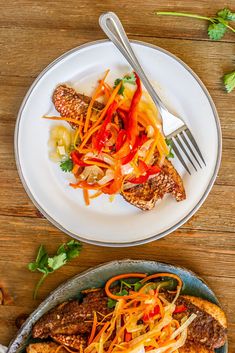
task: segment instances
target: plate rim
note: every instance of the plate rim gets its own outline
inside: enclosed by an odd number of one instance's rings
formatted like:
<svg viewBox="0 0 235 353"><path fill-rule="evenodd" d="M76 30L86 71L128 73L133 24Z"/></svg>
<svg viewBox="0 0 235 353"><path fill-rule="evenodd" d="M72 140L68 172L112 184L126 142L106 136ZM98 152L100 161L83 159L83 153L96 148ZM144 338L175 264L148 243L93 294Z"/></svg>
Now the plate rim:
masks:
<svg viewBox="0 0 235 353"><path fill-rule="evenodd" d="M42 214L46 219L61 231L78 240L92 245L114 247L127 247L140 245L160 239L176 230L184 224L189 219L194 215L204 202L209 194L213 186L219 170L222 156L222 134L219 116L215 105L206 87L197 74L182 60L167 50L153 44L137 40L131 40L131 43L151 48L159 51L169 56L183 66L195 79L203 91L207 98L212 110L216 125L218 139L217 154L215 166L212 176L204 193L198 202L186 216L181 219L175 224L162 232L154 235L150 235L146 238L128 242L111 242L89 239L83 236L78 235L66 229L63 225L58 222L43 209L35 199L25 180L22 169L20 164L18 144L19 127L23 111L32 92L37 84L48 71L54 66L71 54L88 47L94 46L98 44L111 43L111 41L107 39L101 39L90 42L88 42L67 51L58 57L42 70L33 82L27 92L20 106L15 124L14 139L14 152L17 171L23 186L28 196L34 205Z"/></svg>
<svg viewBox="0 0 235 353"><path fill-rule="evenodd" d="M195 277L200 281L202 286L206 287L213 296L217 305L222 308L219 300L214 292L203 278L202 278L193 271L183 266L173 264L168 262L144 259L137 259L125 258L123 259L119 259L106 262L91 267L75 275L68 279L63 282L52 291L46 297L36 308L30 315L22 326L18 331L11 341L9 345L6 353L12 353L16 351L24 338L26 333L24 334L25 328L27 331L27 326L32 322L35 315L42 310L47 305L48 301L54 300L59 292L65 290L70 283L76 282L80 279L87 276L90 272L97 271L103 268L110 267L114 267L120 264L141 264L146 263L150 265L163 265L169 267L169 271L171 269L181 270L188 273L190 276ZM222 353L228 353L228 338L223 347L220 347L225 351ZM20 342L17 341L20 339Z"/></svg>

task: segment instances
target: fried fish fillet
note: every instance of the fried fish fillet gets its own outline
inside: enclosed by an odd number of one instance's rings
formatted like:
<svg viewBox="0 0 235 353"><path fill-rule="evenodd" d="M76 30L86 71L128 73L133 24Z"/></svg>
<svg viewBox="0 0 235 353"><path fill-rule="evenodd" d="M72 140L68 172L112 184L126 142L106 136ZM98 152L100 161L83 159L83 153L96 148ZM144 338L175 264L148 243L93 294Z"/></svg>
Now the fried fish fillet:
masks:
<svg viewBox="0 0 235 353"><path fill-rule="evenodd" d="M187 340L183 347L181 347L178 349L179 353L213 353L215 352L214 349L210 349L202 345L195 344L188 341Z"/></svg>
<svg viewBox="0 0 235 353"><path fill-rule="evenodd" d="M87 344L87 340L84 336L80 335L65 335L59 334L55 335L51 334L50 336L53 340L61 345L67 346L78 350L81 348L85 348Z"/></svg>
<svg viewBox="0 0 235 353"><path fill-rule="evenodd" d="M158 200L163 198L165 194L170 194L178 201L183 201L186 197L185 190L183 185L183 181L172 164L169 160L165 159L165 160L160 172L154 177L148 180L146 183L137 185L130 188L125 191L123 191L122 195L126 201L143 210L149 210L153 209L157 201Z"/></svg>
<svg viewBox="0 0 235 353"><path fill-rule="evenodd" d="M56 353L56 351L59 346L59 345L53 342L44 342L40 343L32 343L27 346L26 351L28 353ZM62 353L68 353L68 352L65 348L61 347L59 352Z"/></svg>
<svg viewBox="0 0 235 353"><path fill-rule="evenodd" d="M58 335L67 335L69 336L74 335L85 334L89 334L92 327L93 315L93 311L100 312L104 315L108 314L110 311L107 306L108 299L105 294L103 290L101 291L88 293L84 298L82 304L77 300L73 300L59 305L44 315L42 317L34 326L32 332L32 336L35 338L43 338L52 337L60 341L64 339L64 336L55 336Z"/></svg>
<svg viewBox="0 0 235 353"><path fill-rule="evenodd" d="M187 309L186 311L178 314L174 315L176 319L180 321L185 316L189 317L193 313L197 315L197 316L193 321L188 328L187 341L184 347L185 351L186 352L193 353L193 350L196 346L198 353L202 353L198 348L202 346L201 350L207 352L213 351L216 348L223 346L226 340L227 326L226 316L220 307L208 301L198 297L190 296L185 296L181 295L177 300L176 305L184 305Z"/></svg>
<svg viewBox="0 0 235 353"><path fill-rule="evenodd" d="M91 99L90 97L83 94L78 93L72 88L64 84L57 86L54 92L52 98L53 103L56 109L62 117L69 117L75 119L80 119L81 115L85 115L87 111L89 103L90 103ZM95 101L92 109L101 110L104 106L101 102ZM72 128L73 127L77 126L71 123L71 124Z"/></svg>

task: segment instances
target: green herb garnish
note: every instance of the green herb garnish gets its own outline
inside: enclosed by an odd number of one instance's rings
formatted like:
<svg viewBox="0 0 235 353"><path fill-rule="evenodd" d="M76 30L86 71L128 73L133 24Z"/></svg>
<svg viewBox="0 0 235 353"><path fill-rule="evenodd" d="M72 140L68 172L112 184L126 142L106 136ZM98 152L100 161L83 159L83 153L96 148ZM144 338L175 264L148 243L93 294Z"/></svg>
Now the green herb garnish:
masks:
<svg viewBox="0 0 235 353"><path fill-rule="evenodd" d="M71 159L70 158L66 160L61 162L60 165L61 170L65 172L71 172L73 168L73 163Z"/></svg>
<svg viewBox="0 0 235 353"><path fill-rule="evenodd" d="M140 281L138 281L134 283L130 283L126 281L122 280L120 282L120 288L119 292L114 293L115 295L120 296L124 296L129 294L127 289L125 289L126 286L129 290L130 289L133 287L134 291L138 291L142 286L142 285ZM107 304L108 308L114 308L117 302L116 300L109 298Z"/></svg>
<svg viewBox="0 0 235 353"><path fill-rule="evenodd" d="M226 89L229 94L235 87L235 71L232 72L227 74L226 73L223 77L223 81Z"/></svg>
<svg viewBox="0 0 235 353"><path fill-rule="evenodd" d="M235 12L232 12L229 8L225 8L218 11L214 17L208 17L195 14L185 13L170 11L156 11L155 14L158 15L164 15L175 16L188 17L203 20L209 21L207 32L210 39L216 41L222 39L227 31L229 30L235 33L235 27L230 26L229 22L235 21ZM235 87L235 83L234 72L224 75L223 79L225 87L228 93L232 91Z"/></svg>
<svg viewBox="0 0 235 353"><path fill-rule="evenodd" d="M38 271L43 273L35 288L33 298L36 299L38 291L40 287L48 275L52 273L63 266L69 261L76 257L80 254L82 247L81 243L72 239L71 241L63 244L58 248L56 253L53 257L49 257L48 253L43 245L40 245L37 256L35 262L29 263L28 265L28 269L33 272Z"/></svg>
<svg viewBox="0 0 235 353"><path fill-rule="evenodd" d="M167 139L165 139L167 146L168 144L169 150L169 154L165 157L170 158L174 158L174 155L172 151L173 150L172 141Z"/></svg>
<svg viewBox="0 0 235 353"><path fill-rule="evenodd" d="M195 14L177 12L159 11L155 12L156 15L170 15L175 16L188 17L202 20L206 20L210 22L208 26L208 35L210 39L215 40L219 40L223 37L227 30L228 29L232 31L233 32L235 32L235 28L234 28L229 25L229 21L235 21L235 13L233 12L229 9L228 8L224 8L224 9L218 11L216 15L213 17L208 17Z"/></svg>
<svg viewBox="0 0 235 353"><path fill-rule="evenodd" d="M134 85L136 81L136 78L133 72L131 74L127 75L125 75L122 79L118 78L115 80L114 84L114 88L121 82L122 82L121 86L118 92L119 95L123 95L125 87L124 84L127 83L132 84Z"/></svg>

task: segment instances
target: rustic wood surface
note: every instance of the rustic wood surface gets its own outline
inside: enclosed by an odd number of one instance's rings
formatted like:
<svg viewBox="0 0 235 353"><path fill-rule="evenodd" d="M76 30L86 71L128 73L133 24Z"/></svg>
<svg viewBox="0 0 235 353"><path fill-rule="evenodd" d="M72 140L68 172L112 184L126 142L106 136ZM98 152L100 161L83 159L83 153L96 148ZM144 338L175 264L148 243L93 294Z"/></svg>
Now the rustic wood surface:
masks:
<svg viewBox="0 0 235 353"><path fill-rule="evenodd" d="M235 138L235 92L226 95L221 82L221 76L227 71L234 69L235 49L235 35L228 33L221 42L213 42L207 39L206 22L187 19L180 19L165 17L156 18L153 14L153 10L173 10L194 12L203 15L213 15L219 9L226 5L235 10L235 0L209 0L181 0L161 1L145 0L116 1L106 0L100 1L84 0L80 1L48 0L12 0L8 2L0 0L1 7L0 16L0 161L1 168L0 179L0 241L0 285L7 289L13 298L13 303L0 306L0 343L7 345L17 331L15 320L20 315L29 313L55 288L66 279L88 268L109 260L126 258L160 260L187 267L202 276L217 294L227 314L229 322L229 352L235 352L235 216L234 200ZM215 102L221 121L223 133L223 158L219 174L210 195L199 211L180 229L165 238L155 242L133 248L116 249L102 248L85 244L80 257L58 271L57 275L51 275L40 291L40 298L34 302L32 298L33 289L39 274L30 273L26 268L26 264L34 259L35 253L39 244L45 244L49 251L54 251L60 243L67 240L68 236L59 231L40 215L27 196L18 177L14 160L13 143L14 127L19 106L30 85L43 68L64 52L78 45L105 37L98 25L98 18L101 13L108 10L115 11L121 18L130 37L158 45L170 51L186 62L199 76L205 83Z"/></svg>

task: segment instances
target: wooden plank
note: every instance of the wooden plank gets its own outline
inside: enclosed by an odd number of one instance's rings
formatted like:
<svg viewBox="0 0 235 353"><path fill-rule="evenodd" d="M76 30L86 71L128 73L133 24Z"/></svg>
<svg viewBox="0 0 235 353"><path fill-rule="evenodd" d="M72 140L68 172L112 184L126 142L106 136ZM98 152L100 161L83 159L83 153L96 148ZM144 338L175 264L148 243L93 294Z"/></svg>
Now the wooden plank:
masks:
<svg viewBox="0 0 235 353"><path fill-rule="evenodd" d="M5 119L12 119L12 115L15 116L29 84L34 80L29 77L36 77L42 69L58 56L64 52L80 44L99 38L98 34L92 35L85 32L82 39L77 38L77 33L73 30L64 30L58 31L54 30L36 29L31 30L11 28L12 29L0 29L0 36L2 40L0 44L0 49L3 54L0 59L1 71L3 82L0 83L1 103L0 113L1 121ZM216 104L221 121L223 132L225 138L233 138L235 127L233 120L234 112L234 107L232 103L235 93L226 94L222 85L221 78L225 72L232 70L232 62L230 59L235 51L232 43L223 43L199 42L188 40L180 40L138 37L138 39L149 42L164 48L170 51L184 61L196 72L206 85L210 92ZM4 83L6 79L5 76L12 76L7 87ZM14 76L26 76L25 80L20 78ZM14 60L12 60L12 53L14 53ZM20 88L20 82L24 87ZM210 65L213 61L213 67Z"/></svg>
<svg viewBox="0 0 235 353"><path fill-rule="evenodd" d="M222 42L212 42L207 39L207 22L166 17L156 17L152 14L155 9L186 11L203 15L214 15L218 9L227 6L235 10L234 0L228 0L225 5L223 0L212 1L204 0L193 1L173 0L168 2L151 0L141 1L96 1L84 0L80 2L75 1L53 0L44 1L34 0L13 0L9 2L2 3L0 15L0 68L0 159L1 163L0 184L0 220L1 224L0 235L1 242L0 253L0 262L1 284L8 288L14 299L14 305L0 306L0 342L7 345L16 331L15 320L20 314L29 313L55 288L65 280L78 273L102 262L125 258L150 259L169 262L189 268L203 277L217 294L228 316L229 322L229 351L235 351L235 321L234 317L235 269L234 263L235 253L234 187L235 147L234 103L235 91L229 95L224 92L221 78L225 72L235 69L233 61L235 36L228 32ZM133 248L114 249L97 247L85 244L80 257L59 270L56 275L51 275L41 289L39 299L32 301L33 289L40 275L27 271L26 264L33 260L39 243L45 244L50 253L54 253L59 244L70 239L40 215L26 195L17 174L13 155L13 136L15 120L20 104L30 85L41 70L57 57L72 48L84 43L105 37L98 25L98 18L101 13L110 10L118 13L130 38L146 41L169 50L187 63L199 76L207 86L216 104L221 121L223 136L223 156L221 168L214 187L207 200L195 216L176 232L156 242Z"/></svg>
<svg viewBox="0 0 235 353"><path fill-rule="evenodd" d="M191 19L187 19L168 17L157 17L153 14L155 10L162 11L181 11L195 13L204 16L214 16L218 10L224 8L225 4L223 0L211 1L202 0L196 1L171 0L170 2L150 0L144 2L140 0L132 1L127 2L123 0L116 1L95 1L83 0L81 3L74 0L68 2L63 0L51 1L46 1L15 0L5 3L2 7L0 17L0 26L4 28L21 27L34 28L55 29L59 31L62 29L72 29L77 30L81 33L94 31L101 37L101 31L98 24L98 18L101 13L108 11L114 11L119 15L129 35L135 35L144 34L147 36L156 37L179 38L208 40L207 31L207 21L202 21ZM235 38L232 33L228 33L224 40L234 42ZM234 10L234 0L226 0L226 6ZM16 8L21 9L16 12Z"/></svg>

